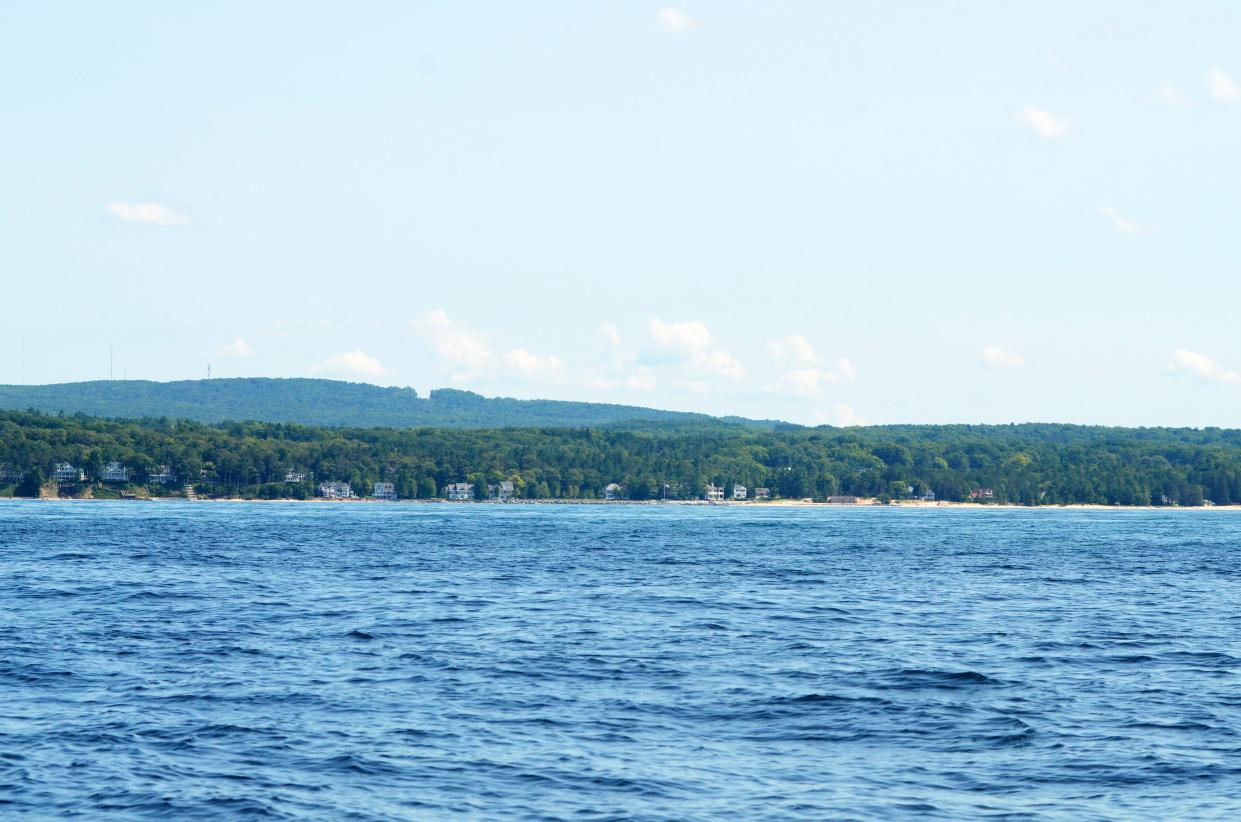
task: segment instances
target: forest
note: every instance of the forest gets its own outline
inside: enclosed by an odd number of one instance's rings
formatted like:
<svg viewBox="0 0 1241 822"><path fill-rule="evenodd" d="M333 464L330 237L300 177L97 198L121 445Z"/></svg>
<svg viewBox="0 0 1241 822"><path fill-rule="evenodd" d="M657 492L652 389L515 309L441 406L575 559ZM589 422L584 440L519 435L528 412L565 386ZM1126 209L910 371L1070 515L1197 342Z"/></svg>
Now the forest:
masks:
<svg viewBox="0 0 1241 822"><path fill-rule="evenodd" d="M714 419L705 415L601 403L487 397L457 389L433 389L424 397L412 388L388 387L326 379L294 378L233 378L166 382L135 380L112 380L43 385L0 385L0 409L27 410L117 418L169 417L199 421L252 420L327 426L442 427L600 426L621 422Z"/></svg>
<svg viewBox="0 0 1241 822"><path fill-rule="evenodd" d="M620 483L628 500L701 498L706 483L770 488L774 497L823 499L830 495L854 495L889 500L933 493L938 500L967 501L977 489L990 489L989 502L1046 505L1078 503L1188 506L1241 503L1241 431L1228 429L1114 428L1049 424L772 428L722 422L653 422L606 428L330 428L288 423L237 422L205 423L166 419L119 420L3 410L0 414L0 495L35 495L59 464L70 463L103 492L108 484L99 481L105 466L115 462L128 469L126 487L157 495L183 494L188 483L203 497L306 498L314 495L317 483L337 479L366 494L376 481L393 482L400 499L437 498L447 483L470 482L479 487L509 479L518 498L595 499L609 483Z"/></svg>

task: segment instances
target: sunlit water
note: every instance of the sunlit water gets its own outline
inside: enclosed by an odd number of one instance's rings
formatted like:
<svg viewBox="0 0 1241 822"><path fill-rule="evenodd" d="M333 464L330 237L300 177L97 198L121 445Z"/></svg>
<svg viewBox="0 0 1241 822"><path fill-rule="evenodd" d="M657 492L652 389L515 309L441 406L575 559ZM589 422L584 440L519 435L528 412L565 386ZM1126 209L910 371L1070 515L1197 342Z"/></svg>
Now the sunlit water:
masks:
<svg viewBox="0 0 1241 822"><path fill-rule="evenodd" d="M1241 517L1231 512L1118 512L640 507L3 502L0 506L0 815L207 818L242 816L300 819L608 819L1173 818L1238 818L1241 808Z"/></svg>

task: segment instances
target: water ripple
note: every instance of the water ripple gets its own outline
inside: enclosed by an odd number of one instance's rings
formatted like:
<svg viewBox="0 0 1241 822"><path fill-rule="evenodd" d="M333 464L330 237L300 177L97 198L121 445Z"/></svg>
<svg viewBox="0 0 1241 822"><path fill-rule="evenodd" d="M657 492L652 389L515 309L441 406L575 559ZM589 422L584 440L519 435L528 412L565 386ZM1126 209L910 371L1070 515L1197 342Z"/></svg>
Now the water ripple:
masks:
<svg viewBox="0 0 1241 822"><path fill-rule="evenodd" d="M436 819L1097 819L1241 817L1241 553L1241 517L1232 513L1021 511L988 512L555 506L351 506L2 502L0 518L0 814L89 818Z"/></svg>

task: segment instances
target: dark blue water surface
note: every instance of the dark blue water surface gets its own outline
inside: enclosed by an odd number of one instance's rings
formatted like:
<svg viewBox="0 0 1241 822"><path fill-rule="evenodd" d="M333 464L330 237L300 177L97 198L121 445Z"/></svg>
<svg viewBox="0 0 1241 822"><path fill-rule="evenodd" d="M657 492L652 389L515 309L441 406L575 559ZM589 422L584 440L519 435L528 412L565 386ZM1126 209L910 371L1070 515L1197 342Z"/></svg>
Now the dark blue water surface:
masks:
<svg viewBox="0 0 1241 822"><path fill-rule="evenodd" d="M0 503L0 815L78 815L82 818L543 819L1237 818L1241 810L1241 515L1229 512L924 510L598 506L369 505L9 502Z"/></svg>

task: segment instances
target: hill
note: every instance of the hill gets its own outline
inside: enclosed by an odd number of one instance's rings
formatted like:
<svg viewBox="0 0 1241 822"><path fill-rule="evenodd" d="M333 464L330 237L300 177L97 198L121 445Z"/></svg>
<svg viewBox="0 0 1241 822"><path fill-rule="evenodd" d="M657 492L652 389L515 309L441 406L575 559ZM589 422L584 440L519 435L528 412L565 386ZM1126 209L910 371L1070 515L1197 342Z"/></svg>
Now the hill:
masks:
<svg viewBox="0 0 1241 822"><path fill-rule="evenodd" d="M0 409L87 415L110 418L177 418L209 423L236 420L298 423L318 426L480 428L519 427L596 427L627 423L674 423L720 421L710 416L613 404L484 397L475 393L452 389L433 390L426 399L411 388L386 388L368 384L318 379L247 378L164 382L142 381L100 381L31 386L0 385ZM729 417L728 422L752 422Z"/></svg>

